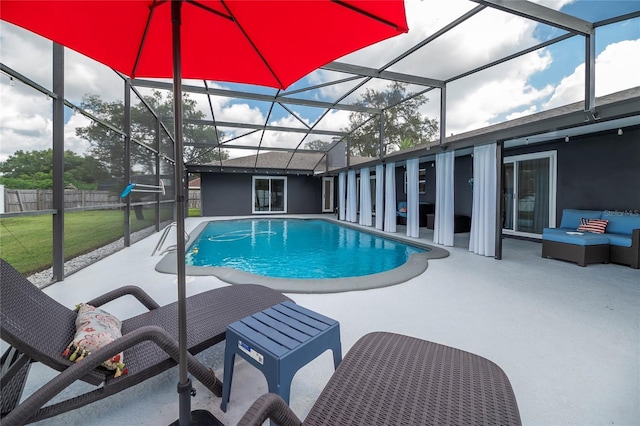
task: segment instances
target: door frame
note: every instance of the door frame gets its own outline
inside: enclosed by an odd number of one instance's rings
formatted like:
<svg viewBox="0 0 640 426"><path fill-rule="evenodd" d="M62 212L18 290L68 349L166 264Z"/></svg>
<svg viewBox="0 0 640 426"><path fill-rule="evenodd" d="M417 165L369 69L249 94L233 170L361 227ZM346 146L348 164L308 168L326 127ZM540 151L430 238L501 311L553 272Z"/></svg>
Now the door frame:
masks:
<svg viewBox="0 0 640 426"><path fill-rule="evenodd" d="M252 214L286 214L288 206L287 193L288 182L286 176L281 177L279 176L260 175L258 176L252 176L251 203L252 201ZM256 210L256 206L255 201L257 197L256 190L256 180L265 180L269 181L269 185L268 210ZM283 210L272 210L272 181L279 180L284 182L283 195Z"/></svg>
<svg viewBox="0 0 640 426"><path fill-rule="evenodd" d="M514 198L513 208L511 213L513 218L514 229L502 229L503 234L508 235L512 235L540 239L542 238L542 234L518 231L517 228L517 215L518 203L514 201L518 199L518 177L519 163L523 161L545 158L549 158L549 227L556 227L556 208L557 186L557 150L551 150L525 154L504 157L503 164L511 163L514 165L513 200Z"/></svg>
<svg viewBox="0 0 640 426"><path fill-rule="evenodd" d="M328 177L322 177L322 213L334 213L335 193L334 184L334 176ZM331 207L326 207L327 205L326 201L327 197L326 191L327 185L327 181L329 184L329 201L328 205Z"/></svg>

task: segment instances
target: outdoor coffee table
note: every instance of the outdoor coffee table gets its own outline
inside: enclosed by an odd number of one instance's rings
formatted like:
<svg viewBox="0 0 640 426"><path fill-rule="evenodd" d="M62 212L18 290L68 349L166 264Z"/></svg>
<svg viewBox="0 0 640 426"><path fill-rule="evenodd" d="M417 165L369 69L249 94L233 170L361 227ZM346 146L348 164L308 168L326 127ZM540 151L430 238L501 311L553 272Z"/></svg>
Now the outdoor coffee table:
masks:
<svg viewBox="0 0 640 426"><path fill-rule="evenodd" d="M234 364L235 354L239 355L263 373L267 380L269 392L278 394L289 404L291 380L298 370L328 349L333 350L334 368L337 368L342 359L339 325L337 321L290 302L284 302L230 324L227 328L224 366L223 391L221 409L226 412L226 407L229 400Z"/></svg>

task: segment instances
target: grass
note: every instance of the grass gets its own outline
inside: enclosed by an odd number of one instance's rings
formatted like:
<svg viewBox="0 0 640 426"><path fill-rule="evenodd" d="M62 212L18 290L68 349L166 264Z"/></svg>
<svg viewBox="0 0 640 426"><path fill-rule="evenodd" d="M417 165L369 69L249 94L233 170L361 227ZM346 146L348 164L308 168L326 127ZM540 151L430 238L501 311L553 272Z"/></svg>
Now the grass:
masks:
<svg viewBox="0 0 640 426"><path fill-rule="evenodd" d="M0 256L15 267L19 271L26 275L43 270L51 266L53 253L52 235L53 231L51 215L6 218L0 220ZM64 244L65 260L90 252L123 237L124 227L123 210L92 210L92 211L65 212L64 237ZM138 220L132 210L130 222L131 232L142 230L155 224L155 213L153 209L144 210L144 219ZM166 220L171 219L171 209L161 210L161 219Z"/></svg>

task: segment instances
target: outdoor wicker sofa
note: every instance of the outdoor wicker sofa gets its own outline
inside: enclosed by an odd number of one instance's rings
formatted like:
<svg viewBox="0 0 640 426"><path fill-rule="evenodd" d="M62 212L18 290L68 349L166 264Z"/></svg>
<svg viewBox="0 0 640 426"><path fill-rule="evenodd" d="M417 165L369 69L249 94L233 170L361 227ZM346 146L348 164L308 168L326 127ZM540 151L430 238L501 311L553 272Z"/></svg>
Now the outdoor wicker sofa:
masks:
<svg viewBox="0 0 640 426"><path fill-rule="evenodd" d="M323 390L303 423L277 394L269 393L256 400L239 422L239 426L257 426L269 419L282 426L349 425L397 425L415 426L426 425L520 425L521 421L515 397L510 383L505 373L494 363L480 356L439 344L403 335L383 332L376 332L364 336L351 348Z"/></svg>
<svg viewBox="0 0 640 426"><path fill-rule="evenodd" d="M150 311L122 321L122 337L96 350L79 362L73 363L61 355L76 333L76 312L62 305L37 288L5 261L0 258L1 305L0 310L2 339L12 346L2 357L1 399L2 425L19 425L45 419L99 400L135 385L177 365L179 357L177 302L160 307L152 298L138 287L128 286L110 292L85 303L98 307L125 295L132 295ZM289 299L280 293L262 286L252 285L237 285L212 290L187 298L188 332L188 371L216 395L221 396L221 384L209 369L195 359L194 355L224 340L227 325L242 318ZM40 362L61 373L20 403L20 401L31 362ZM84 394L45 406L56 395L78 379L98 387ZM115 378L113 372L98 366L105 360L123 351L128 374Z"/></svg>
<svg viewBox="0 0 640 426"><path fill-rule="evenodd" d="M640 269L640 212L636 210L622 212L612 211L564 209L560 226L556 228L543 228L542 257L559 259L574 262L580 266L584 266L594 263L616 263L630 266L635 269ZM577 232L582 220L594 220L603 220L607 223L604 233Z"/></svg>

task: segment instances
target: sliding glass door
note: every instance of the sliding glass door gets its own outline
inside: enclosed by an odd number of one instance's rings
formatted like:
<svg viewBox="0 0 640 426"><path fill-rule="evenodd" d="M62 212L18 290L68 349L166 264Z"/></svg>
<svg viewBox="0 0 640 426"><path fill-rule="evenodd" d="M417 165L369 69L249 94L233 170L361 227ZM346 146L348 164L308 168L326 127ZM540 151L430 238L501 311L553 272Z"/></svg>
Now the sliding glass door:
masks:
<svg viewBox="0 0 640 426"><path fill-rule="evenodd" d="M322 180L322 212L334 212L334 177L323 177Z"/></svg>
<svg viewBox="0 0 640 426"><path fill-rule="evenodd" d="M556 151L548 151L539 153L508 157L504 161L504 191L503 195L504 203L503 232L507 234L540 237L544 227L555 227L556 171Z"/></svg>
<svg viewBox="0 0 640 426"><path fill-rule="evenodd" d="M286 187L286 177L253 177L253 213L286 213L287 194Z"/></svg>

